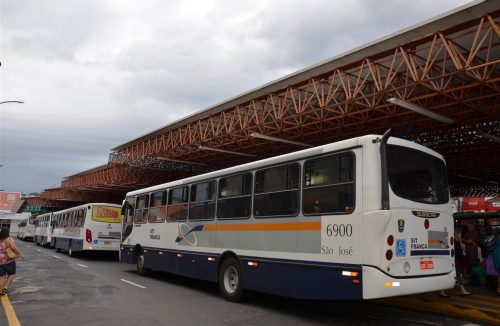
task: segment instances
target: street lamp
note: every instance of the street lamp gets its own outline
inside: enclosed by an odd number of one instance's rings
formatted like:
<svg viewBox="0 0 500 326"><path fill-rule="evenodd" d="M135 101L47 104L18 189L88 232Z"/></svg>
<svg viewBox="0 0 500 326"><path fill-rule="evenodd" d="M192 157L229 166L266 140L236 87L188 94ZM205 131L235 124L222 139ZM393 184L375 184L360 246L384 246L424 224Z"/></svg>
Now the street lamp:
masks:
<svg viewBox="0 0 500 326"><path fill-rule="evenodd" d="M4 101L0 102L0 104L11 103L17 103L22 104L25 102L16 100L12 100L10 101Z"/></svg>
<svg viewBox="0 0 500 326"><path fill-rule="evenodd" d="M304 147L313 147L312 145L301 142L293 141L281 138L270 136L255 132L250 134L250 136L254 138L258 138L267 140L285 143L296 145Z"/></svg>
<svg viewBox="0 0 500 326"><path fill-rule="evenodd" d="M388 98L386 101L390 103L423 115L431 118L438 121L449 124L453 124L454 120L442 115L437 113L420 107L410 102L401 99L395 98Z"/></svg>

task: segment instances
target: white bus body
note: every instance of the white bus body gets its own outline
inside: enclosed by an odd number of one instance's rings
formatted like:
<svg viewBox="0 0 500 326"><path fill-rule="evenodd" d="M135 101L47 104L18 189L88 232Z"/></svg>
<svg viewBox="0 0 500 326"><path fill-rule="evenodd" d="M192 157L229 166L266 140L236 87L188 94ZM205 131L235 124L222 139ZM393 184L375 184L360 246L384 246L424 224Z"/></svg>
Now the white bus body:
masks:
<svg viewBox="0 0 500 326"><path fill-rule="evenodd" d="M120 260L136 265L140 274L157 270L218 282L222 294L227 300L238 301L244 289L297 298L312 299L369 299L433 291L453 287L455 274L452 248L453 224L445 164L440 154L418 144L400 139L369 135L300 151L131 192L126 195Z"/></svg>
<svg viewBox="0 0 500 326"><path fill-rule="evenodd" d="M18 224L19 228L19 231L17 237L22 240L28 241L32 241L34 237L35 226L33 222L34 222L34 218L30 216L30 218L23 220Z"/></svg>
<svg viewBox="0 0 500 326"><path fill-rule="evenodd" d="M52 236L53 226L52 219L53 213L46 213L38 216L33 224L35 224L34 241L37 245L45 246L50 245Z"/></svg>
<svg viewBox="0 0 500 326"><path fill-rule="evenodd" d="M11 237L19 237L19 233L20 229L18 221L14 220L12 220L10 224L10 231L9 233Z"/></svg>
<svg viewBox="0 0 500 326"><path fill-rule="evenodd" d="M105 203L90 203L53 213L54 229L51 240L51 245L55 247L58 251L62 250L67 251L71 257L77 252L100 251L119 251L121 228L121 207L117 205Z"/></svg>

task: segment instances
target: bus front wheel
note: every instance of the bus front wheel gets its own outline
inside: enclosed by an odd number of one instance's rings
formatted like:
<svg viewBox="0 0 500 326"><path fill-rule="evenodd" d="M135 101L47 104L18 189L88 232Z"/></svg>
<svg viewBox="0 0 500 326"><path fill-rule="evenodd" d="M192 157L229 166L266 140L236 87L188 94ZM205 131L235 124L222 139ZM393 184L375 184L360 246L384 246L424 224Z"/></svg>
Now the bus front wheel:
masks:
<svg viewBox="0 0 500 326"><path fill-rule="evenodd" d="M222 263L219 274L219 288L221 293L225 300L233 302L237 302L242 300L244 292L243 285L243 275L241 265L237 259L233 257L229 257Z"/></svg>

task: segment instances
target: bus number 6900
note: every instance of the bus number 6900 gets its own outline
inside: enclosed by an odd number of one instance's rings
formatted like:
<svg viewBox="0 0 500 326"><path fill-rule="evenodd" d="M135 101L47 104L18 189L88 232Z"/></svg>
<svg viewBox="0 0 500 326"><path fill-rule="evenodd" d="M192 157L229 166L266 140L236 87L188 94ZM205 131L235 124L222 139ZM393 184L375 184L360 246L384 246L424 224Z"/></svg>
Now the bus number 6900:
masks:
<svg viewBox="0 0 500 326"><path fill-rule="evenodd" d="M326 233L328 237L350 237L352 234L352 225L350 224L328 224L326 228Z"/></svg>

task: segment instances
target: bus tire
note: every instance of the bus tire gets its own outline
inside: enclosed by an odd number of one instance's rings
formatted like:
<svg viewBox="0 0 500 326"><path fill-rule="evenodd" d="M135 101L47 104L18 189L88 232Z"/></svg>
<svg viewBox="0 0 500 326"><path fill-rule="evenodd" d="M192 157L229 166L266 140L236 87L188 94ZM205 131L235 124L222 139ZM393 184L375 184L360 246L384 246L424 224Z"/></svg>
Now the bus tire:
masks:
<svg viewBox="0 0 500 326"><path fill-rule="evenodd" d="M238 260L234 257L228 257L222 264L219 272L218 279L219 287L221 294L225 300L232 302L238 302L242 300L244 295L243 282L243 274L241 266Z"/></svg>
<svg viewBox="0 0 500 326"><path fill-rule="evenodd" d="M136 262L137 271L139 275L146 276L149 274L150 274L151 270L147 268L145 268L145 258L143 250L139 250Z"/></svg>
<svg viewBox="0 0 500 326"><path fill-rule="evenodd" d="M68 256L70 257L74 257L75 255L75 254L72 248L72 242L70 239L68 251Z"/></svg>

